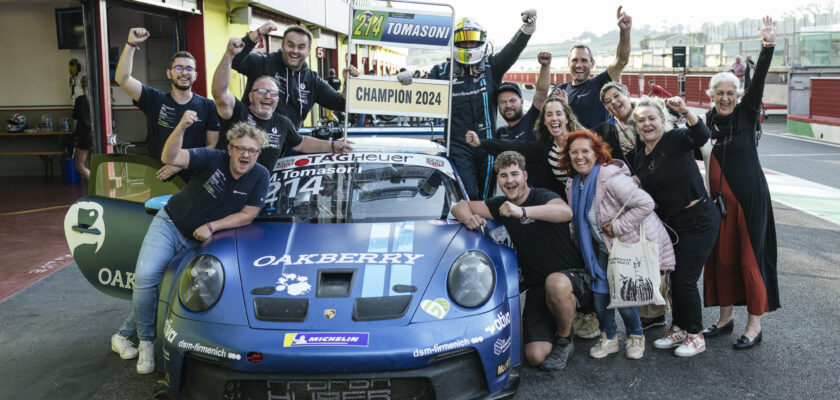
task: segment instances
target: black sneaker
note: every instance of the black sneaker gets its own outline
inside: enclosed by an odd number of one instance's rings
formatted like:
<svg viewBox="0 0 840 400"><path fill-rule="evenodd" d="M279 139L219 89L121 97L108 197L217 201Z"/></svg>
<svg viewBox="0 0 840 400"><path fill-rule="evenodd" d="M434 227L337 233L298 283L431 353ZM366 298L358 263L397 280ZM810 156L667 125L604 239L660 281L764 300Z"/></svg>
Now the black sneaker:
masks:
<svg viewBox="0 0 840 400"><path fill-rule="evenodd" d="M660 327L665 326L665 319L664 315L659 317L647 318L641 318L641 323L643 330L647 330L654 327Z"/></svg>
<svg viewBox="0 0 840 400"><path fill-rule="evenodd" d="M559 337L556 339L551 352L541 364L540 369L544 371L553 371L562 369L566 367L568 359L574 350L573 337L574 339L574 332L571 332L568 338Z"/></svg>

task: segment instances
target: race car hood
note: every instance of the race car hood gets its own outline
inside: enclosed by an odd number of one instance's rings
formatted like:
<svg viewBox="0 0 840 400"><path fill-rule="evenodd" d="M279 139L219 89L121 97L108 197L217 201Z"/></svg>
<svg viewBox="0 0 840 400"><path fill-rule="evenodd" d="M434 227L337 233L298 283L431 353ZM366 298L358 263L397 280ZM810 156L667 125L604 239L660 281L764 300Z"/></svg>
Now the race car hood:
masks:
<svg viewBox="0 0 840 400"><path fill-rule="evenodd" d="M397 325L408 324L442 256L461 226L453 221L436 220L384 223L316 224L297 224L282 222L257 222L237 232L237 248L242 287L249 323L252 328L269 329L346 329L366 323Z"/></svg>

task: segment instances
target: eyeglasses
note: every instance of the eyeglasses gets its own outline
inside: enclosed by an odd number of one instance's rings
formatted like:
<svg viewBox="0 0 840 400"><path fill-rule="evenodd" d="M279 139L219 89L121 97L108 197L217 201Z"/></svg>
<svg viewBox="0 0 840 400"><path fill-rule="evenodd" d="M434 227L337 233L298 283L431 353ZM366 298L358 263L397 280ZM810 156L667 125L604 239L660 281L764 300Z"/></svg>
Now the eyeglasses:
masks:
<svg viewBox="0 0 840 400"><path fill-rule="evenodd" d="M195 71L195 67L190 66L186 66L176 65L172 67L176 72L181 73L185 71L189 73L191 73Z"/></svg>
<svg viewBox="0 0 840 400"><path fill-rule="evenodd" d="M260 88L256 89L254 89L250 92L255 92L263 96L267 95L271 97L279 97L279 91L275 90L271 90Z"/></svg>
<svg viewBox="0 0 840 400"><path fill-rule="evenodd" d="M260 153L262 151L259 149L255 149L243 147L231 144L230 146L234 149L235 149L238 154L243 155L246 153L251 156L254 156Z"/></svg>

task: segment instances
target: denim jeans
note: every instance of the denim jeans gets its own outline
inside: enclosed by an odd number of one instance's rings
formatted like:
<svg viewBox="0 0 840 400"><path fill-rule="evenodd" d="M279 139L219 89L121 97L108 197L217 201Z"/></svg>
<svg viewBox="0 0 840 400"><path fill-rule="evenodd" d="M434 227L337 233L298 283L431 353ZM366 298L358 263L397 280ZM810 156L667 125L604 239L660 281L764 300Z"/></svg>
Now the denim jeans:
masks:
<svg viewBox="0 0 840 400"><path fill-rule="evenodd" d="M176 227L165 210L161 208L154 218L144 238L138 257L135 273L136 282L133 289L132 310L128 317L119 329L119 334L125 337L132 337L136 334L140 340L154 341L156 330L156 315L158 300L158 286L170 262L181 252L192 249L198 246L199 242L185 237Z"/></svg>
<svg viewBox="0 0 840 400"><path fill-rule="evenodd" d="M615 310L618 310L624 324L627 334L642 335L643 332L639 315L638 307L631 307L612 309L606 309L610 301L610 294L593 293L593 303L600 326L600 330L605 333L608 339L614 338L616 334Z"/></svg>

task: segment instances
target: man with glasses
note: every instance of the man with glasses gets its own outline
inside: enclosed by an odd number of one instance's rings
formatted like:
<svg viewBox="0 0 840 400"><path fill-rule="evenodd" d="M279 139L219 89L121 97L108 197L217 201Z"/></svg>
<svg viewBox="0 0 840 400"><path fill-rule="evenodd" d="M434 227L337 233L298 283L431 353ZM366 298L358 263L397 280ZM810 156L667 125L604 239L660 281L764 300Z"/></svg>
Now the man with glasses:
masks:
<svg viewBox="0 0 840 400"><path fill-rule="evenodd" d="M233 69L248 77L244 93L250 93L257 79L264 75L275 78L279 83L279 100L276 111L288 117L296 128L300 127L303 120L316 103L330 110L344 111L346 104L344 97L307 66L306 60L309 55L312 38L311 33L302 26L294 25L285 30L281 47L278 51L268 54L251 52L261 37L278 29L273 22L269 21L243 37L244 48L233 57ZM344 71L355 77L361 74L351 65ZM242 100L247 106L250 102L249 96L243 96Z"/></svg>
<svg viewBox="0 0 840 400"><path fill-rule="evenodd" d="M222 121L221 126L222 140L217 148L224 149L227 144L224 139L226 133L231 126L239 122L245 122L266 131L270 142L257 161L271 171L277 158L290 148L303 153L322 152L348 153L352 148L344 141L332 142L299 135L294 125L286 116L276 112L280 94L279 85L273 77L266 75L261 76L256 79L246 97L250 100L247 105L236 98L229 89L233 59L246 47L240 38L231 38L221 61L214 74L211 91L216 103L216 109Z"/></svg>
<svg viewBox="0 0 840 400"><path fill-rule="evenodd" d="M218 140L219 122L213 101L193 93L191 88L196 79L196 63L194 57L186 51L180 51L171 56L166 74L171 83L171 90L165 93L157 89L145 85L132 76L134 52L151 36L145 28L132 28L129 33L127 42L118 63L114 79L132 99L134 104L146 115L148 152L151 157L160 158L164 144L186 110L196 111L198 119L184 134L183 148L195 148L199 147L214 148ZM167 179L182 169L166 165L157 173L158 179ZM183 179L188 180L191 174L187 171L179 174Z"/></svg>
<svg viewBox="0 0 840 400"><path fill-rule="evenodd" d="M139 358L135 369L140 375L155 371L154 342L156 336L157 288L170 262L181 253L195 248L218 232L250 224L264 204L269 182L267 169L255 164L261 148L267 145L268 139L263 131L244 123L234 125L226 134L230 143L226 151L201 148L183 149L185 131L200 121L197 111L187 110L166 141L162 151L162 159L167 164L193 172L193 179L169 200L153 219L145 236L137 260L131 312L116 334L111 337L111 348L123 359ZM139 336L139 346L135 348L129 338Z"/></svg>

